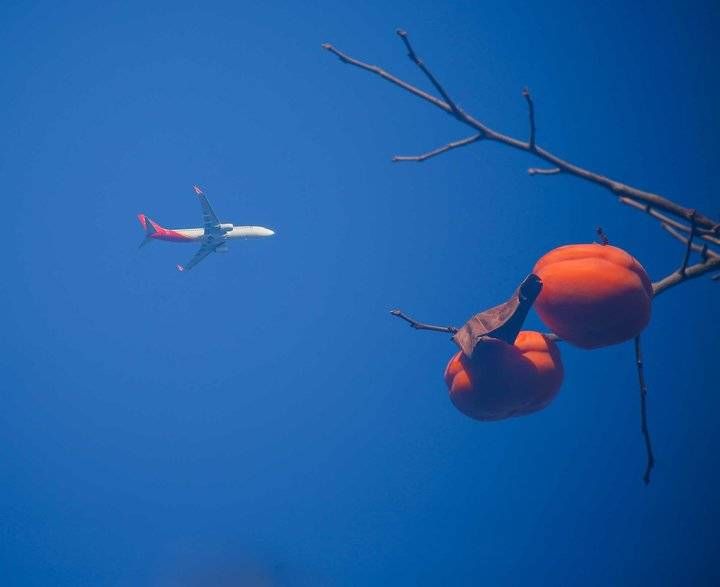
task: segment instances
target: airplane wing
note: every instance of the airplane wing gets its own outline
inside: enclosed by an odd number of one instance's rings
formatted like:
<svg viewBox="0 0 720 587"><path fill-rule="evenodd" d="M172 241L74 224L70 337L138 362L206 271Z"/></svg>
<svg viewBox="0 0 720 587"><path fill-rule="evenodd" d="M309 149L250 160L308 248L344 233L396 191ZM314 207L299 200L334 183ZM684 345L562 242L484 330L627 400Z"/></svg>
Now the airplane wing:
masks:
<svg viewBox="0 0 720 587"><path fill-rule="evenodd" d="M202 210L203 220L203 225L205 234L210 234L220 232L220 223L217 216L212 209L206 197L202 191L198 186L194 186L194 189L200 201Z"/></svg>
<svg viewBox="0 0 720 587"><path fill-rule="evenodd" d="M201 247L196 253L190 260L187 264L183 265L179 264L176 267L178 271L183 272L188 271L196 265L212 252L221 243L218 243L212 246L204 242Z"/></svg>

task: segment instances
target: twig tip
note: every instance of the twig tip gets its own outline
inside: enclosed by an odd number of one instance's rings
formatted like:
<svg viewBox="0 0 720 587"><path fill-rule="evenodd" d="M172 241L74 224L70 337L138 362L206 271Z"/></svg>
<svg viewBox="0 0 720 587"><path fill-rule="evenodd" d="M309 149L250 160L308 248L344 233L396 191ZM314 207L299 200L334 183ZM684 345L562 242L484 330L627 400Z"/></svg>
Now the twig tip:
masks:
<svg viewBox="0 0 720 587"><path fill-rule="evenodd" d="M541 168L533 167L528 169L528 175L553 175L561 173L562 170L559 168Z"/></svg>

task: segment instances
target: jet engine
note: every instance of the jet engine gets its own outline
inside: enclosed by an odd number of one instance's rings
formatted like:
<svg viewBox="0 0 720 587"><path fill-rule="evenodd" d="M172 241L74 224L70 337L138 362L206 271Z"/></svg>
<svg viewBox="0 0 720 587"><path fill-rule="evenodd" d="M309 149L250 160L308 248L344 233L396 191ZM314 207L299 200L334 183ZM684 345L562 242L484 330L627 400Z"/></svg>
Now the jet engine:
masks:
<svg viewBox="0 0 720 587"><path fill-rule="evenodd" d="M222 223L224 224L220 224L220 229L225 233L231 232L233 230L234 226L233 224L229 223Z"/></svg>

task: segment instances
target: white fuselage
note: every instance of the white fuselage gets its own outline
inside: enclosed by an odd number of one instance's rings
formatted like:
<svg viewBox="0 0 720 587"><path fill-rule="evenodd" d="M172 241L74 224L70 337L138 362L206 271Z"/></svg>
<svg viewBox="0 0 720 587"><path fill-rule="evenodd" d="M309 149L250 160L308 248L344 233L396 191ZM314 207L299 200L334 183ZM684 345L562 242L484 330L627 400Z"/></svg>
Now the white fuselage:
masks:
<svg viewBox="0 0 720 587"><path fill-rule="evenodd" d="M151 237L156 239L177 242L193 242L202 240L205 235L204 228L189 228L167 229L158 227L158 229ZM273 230L264 227L258 226L234 226L223 223L222 227L228 229L222 236L226 239L264 237L275 235Z"/></svg>

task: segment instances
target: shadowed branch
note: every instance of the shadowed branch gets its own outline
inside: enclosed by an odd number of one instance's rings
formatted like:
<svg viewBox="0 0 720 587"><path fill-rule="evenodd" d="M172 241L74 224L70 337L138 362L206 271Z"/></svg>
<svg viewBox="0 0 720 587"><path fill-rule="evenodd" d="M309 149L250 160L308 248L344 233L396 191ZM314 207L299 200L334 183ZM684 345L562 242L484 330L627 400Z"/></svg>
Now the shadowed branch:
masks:
<svg viewBox="0 0 720 587"><path fill-rule="evenodd" d="M696 229L695 220L695 216L694 212L691 216L691 222L689 234L687 241L683 259L682 263L678 271L683 275L685 275L691 252Z"/></svg>
<svg viewBox="0 0 720 587"><path fill-rule="evenodd" d="M647 387L644 375L644 366L642 353L640 336L635 338L635 355L640 391L641 425L641 430L645 444L647 459L646 468L643 477L645 484L649 484L651 472L654 466L655 462L649 430L647 422Z"/></svg>
<svg viewBox="0 0 720 587"><path fill-rule="evenodd" d="M535 150L536 138L536 132L535 113L534 104L530 93L527 87L523 89L522 94L526 101L528 106L529 126L530 131L528 145L530 150Z"/></svg>

